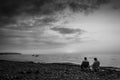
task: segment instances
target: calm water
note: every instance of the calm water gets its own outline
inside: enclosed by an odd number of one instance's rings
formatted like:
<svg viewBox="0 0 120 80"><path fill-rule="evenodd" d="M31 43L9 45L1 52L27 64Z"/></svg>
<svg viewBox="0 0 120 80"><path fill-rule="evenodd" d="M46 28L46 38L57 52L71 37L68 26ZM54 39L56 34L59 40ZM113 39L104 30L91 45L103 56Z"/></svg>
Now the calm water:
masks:
<svg viewBox="0 0 120 80"><path fill-rule="evenodd" d="M27 61L42 62L50 63L61 62L71 62L79 64L81 64L82 61L85 56L87 56L89 61L90 61L90 64L94 63L93 62L93 58L96 57L98 58L101 63L101 66L110 66L119 67L120 69L120 55L88 55L74 54L59 54L61 55L53 54L49 55L51 54L47 55L48 54L43 55L41 54L37 57L30 55L0 55L0 59L2 60L6 60L19 61Z"/></svg>

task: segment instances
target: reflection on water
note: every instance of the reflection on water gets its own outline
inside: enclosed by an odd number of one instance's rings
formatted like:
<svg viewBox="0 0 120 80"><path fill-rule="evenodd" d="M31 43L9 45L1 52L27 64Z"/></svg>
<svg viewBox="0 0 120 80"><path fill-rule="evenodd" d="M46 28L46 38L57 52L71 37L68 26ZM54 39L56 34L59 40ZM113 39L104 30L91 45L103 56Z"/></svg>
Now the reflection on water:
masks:
<svg viewBox="0 0 120 80"><path fill-rule="evenodd" d="M61 62L71 62L79 64L81 64L82 61L85 56L87 56L89 61L90 61L90 64L92 64L94 56L95 57L96 57L100 60L101 64L101 66L109 66L120 67L120 55L87 55L73 54L66 54L56 55L58 54L46 55L40 54L39 56L27 55L0 55L0 59L2 60L6 60L21 61L27 61L42 62L52 63Z"/></svg>

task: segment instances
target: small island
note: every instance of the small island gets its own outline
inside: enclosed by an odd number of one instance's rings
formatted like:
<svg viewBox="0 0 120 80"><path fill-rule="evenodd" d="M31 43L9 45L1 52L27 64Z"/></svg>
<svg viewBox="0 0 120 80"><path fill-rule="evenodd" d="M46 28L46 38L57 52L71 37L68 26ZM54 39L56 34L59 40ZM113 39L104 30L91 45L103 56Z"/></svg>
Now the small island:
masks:
<svg viewBox="0 0 120 80"><path fill-rule="evenodd" d="M23 55L21 53L17 53L9 52L3 52L5 53L0 53L0 55Z"/></svg>

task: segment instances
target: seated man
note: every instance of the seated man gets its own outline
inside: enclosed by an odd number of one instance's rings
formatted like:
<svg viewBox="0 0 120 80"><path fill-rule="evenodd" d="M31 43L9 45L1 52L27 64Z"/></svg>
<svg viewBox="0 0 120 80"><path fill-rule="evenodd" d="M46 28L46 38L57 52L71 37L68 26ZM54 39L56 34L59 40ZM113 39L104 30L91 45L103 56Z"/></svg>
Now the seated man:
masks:
<svg viewBox="0 0 120 80"><path fill-rule="evenodd" d="M97 72L98 71L99 71L100 66L100 62L96 59L98 58L94 58L94 64L93 62L92 67L93 71Z"/></svg>
<svg viewBox="0 0 120 80"><path fill-rule="evenodd" d="M81 70L85 71L90 69L89 64L88 60L87 62L87 57L84 57L84 61L82 61L81 68Z"/></svg>

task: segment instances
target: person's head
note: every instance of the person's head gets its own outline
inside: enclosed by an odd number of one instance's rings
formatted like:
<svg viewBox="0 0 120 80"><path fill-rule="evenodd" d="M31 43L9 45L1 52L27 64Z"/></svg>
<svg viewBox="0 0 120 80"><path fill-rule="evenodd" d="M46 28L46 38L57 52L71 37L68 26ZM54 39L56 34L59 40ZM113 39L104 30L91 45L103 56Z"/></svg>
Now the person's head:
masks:
<svg viewBox="0 0 120 80"><path fill-rule="evenodd" d="M87 60L87 57L84 57L84 60Z"/></svg>
<svg viewBox="0 0 120 80"><path fill-rule="evenodd" d="M97 58L94 58L94 61L97 61Z"/></svg>

